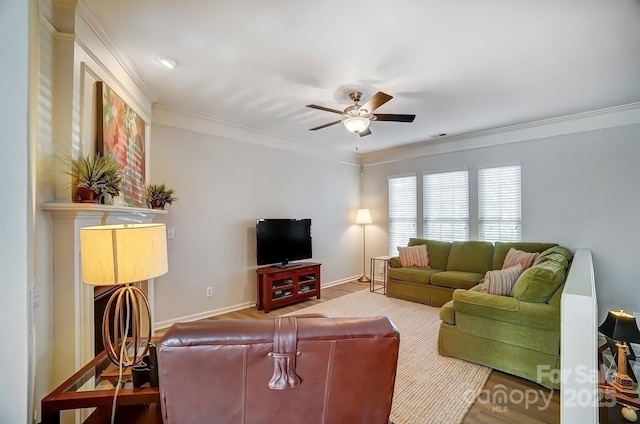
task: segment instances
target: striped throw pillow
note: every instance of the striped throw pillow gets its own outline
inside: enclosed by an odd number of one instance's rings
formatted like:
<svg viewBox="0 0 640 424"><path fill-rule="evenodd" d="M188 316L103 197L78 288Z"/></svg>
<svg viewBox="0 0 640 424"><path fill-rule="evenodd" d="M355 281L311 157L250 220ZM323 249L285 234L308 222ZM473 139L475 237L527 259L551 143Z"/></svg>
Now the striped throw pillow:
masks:
<svg viewBox="0 0 640 424"><path fill-rule="evenodd" d="M538 255L538 253L531 253L517 250L512 247L509 250L505 258L502 269L510 268L520 263L523 271L531 267L533 263Z"/></svg>
<svg viewBox="0 0 640 424"><path fill-rule="evenodd" d="M417 246L403 247L399 246L398 248L400 260L402 267L425 267L429 268L428 255L426 245L415 245Z"/></svg>
<svg viewBox="0 0 640 424"><path fill-rule="evenodd" d="M523 270L521 265L517 263L517 265L501 270L488 271L485 275L483 287L481 291L486 293L504 296L509 296L513 286Z"/></svg>

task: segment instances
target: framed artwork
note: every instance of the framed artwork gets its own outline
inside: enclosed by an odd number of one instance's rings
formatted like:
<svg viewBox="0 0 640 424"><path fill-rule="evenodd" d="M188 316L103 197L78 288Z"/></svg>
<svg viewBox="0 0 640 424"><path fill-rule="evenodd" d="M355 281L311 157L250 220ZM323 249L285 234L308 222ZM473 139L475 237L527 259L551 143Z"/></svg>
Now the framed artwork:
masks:
<svg viewBox="0 0 640 424"><path fill-rule="evenodd" d="M146 125L142 118L109 87L103 82L96 82L97 88L97 151L103 154L112 156L118 164L122 173L123 181L121 195L125 206L146 207L145 190L145 131Z"/></svg>

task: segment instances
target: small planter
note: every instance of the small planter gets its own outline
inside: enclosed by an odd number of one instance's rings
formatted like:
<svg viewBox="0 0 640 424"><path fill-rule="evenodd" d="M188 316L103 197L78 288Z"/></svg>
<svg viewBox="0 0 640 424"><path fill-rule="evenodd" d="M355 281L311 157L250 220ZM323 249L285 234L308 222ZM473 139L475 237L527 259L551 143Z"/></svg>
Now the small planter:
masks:
<svg viewBox="0 0 640 424"><path fill-rule="evenodd" d="M98 195L91 189L83 188L85 187L76 187L76 196L80 203L98 203L99 199Z"/></svg>
<svg viewBox="0 0 640 424"><path fill-rule="evenodd" d="M157 209L164 210L165 206L165 203L157 200L151 200L149 203L152 209Z"/></svg>

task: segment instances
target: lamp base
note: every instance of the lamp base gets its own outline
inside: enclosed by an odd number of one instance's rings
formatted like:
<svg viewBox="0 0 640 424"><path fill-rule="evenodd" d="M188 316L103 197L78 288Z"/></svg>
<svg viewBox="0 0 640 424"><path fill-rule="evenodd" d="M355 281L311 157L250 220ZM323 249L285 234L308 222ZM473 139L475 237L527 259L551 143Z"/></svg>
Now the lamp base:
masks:
<svg viewBox="0 0 640 424"><path fill-rule="evenodd" d="M113 363L120 366L128 367L140 362L148 351L151 338L151 322L150 309L147 297L139 288L128 284L117 289L110 298L104 311L102 333L103 341L107 354ZM130 314L131 320L131 331L132 353L127 348L127 318ZM142 334L141 321L141 305L146 309L146 331ZM112 327L109 319L111 307L114 307ZM143 344L139 343L143 340L147 341Z"/></svg>
<svg viewBox="0 0 640 424"><path fill-rule="evenodd" d="M363 274L360 278L357 279L358 282L362 282L369 283L371 281L370 278Z"/></svg>
<svg viewBox="0 0 640 424"><path fill-rule="evenodd" d="M624 394L630 397L638 397L638 392L633 387L633 383L632 379L627 376L627 375L616 372L614 375L614 380L609 384L613 387L619 392Z"/></svg>

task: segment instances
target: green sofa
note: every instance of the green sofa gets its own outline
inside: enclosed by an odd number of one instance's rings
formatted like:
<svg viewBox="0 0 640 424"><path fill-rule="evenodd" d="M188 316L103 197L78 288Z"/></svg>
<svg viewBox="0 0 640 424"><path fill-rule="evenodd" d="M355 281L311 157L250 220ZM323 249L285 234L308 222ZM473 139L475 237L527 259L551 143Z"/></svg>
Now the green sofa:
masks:
<svg viewBox="0 0 640 424"><path fill-rule="evenodd" d="M540 252L558 245L553 243L499 242L494 243L476 241L454 242L447 242L416 238L411 238L407 246L426 245L429 258L429 268L417 267L402 267L399 257L391 258L389 263L387 287L386 292L388 296L427 304L433 306L441 306L450 301L455 289L469 289L479 284L483 279L487 271L501 269L505 258L510 248L530 252Z"/></svg>
<svg viewBox="0 0 640 424"><path fill-rule="evenodd" d="M573 255L568 249L558 246L541 252L531 267L523 272L513 286L510 296L501 296L481 292L482 284L467 290L454 290L452 301L446 303L440 310L441 325L438 340L438 351L441 355L455 357L483 365L536 382L548 388L559 389L559 381L553 372L560 369L560 308L562 292Z"/></svg>

